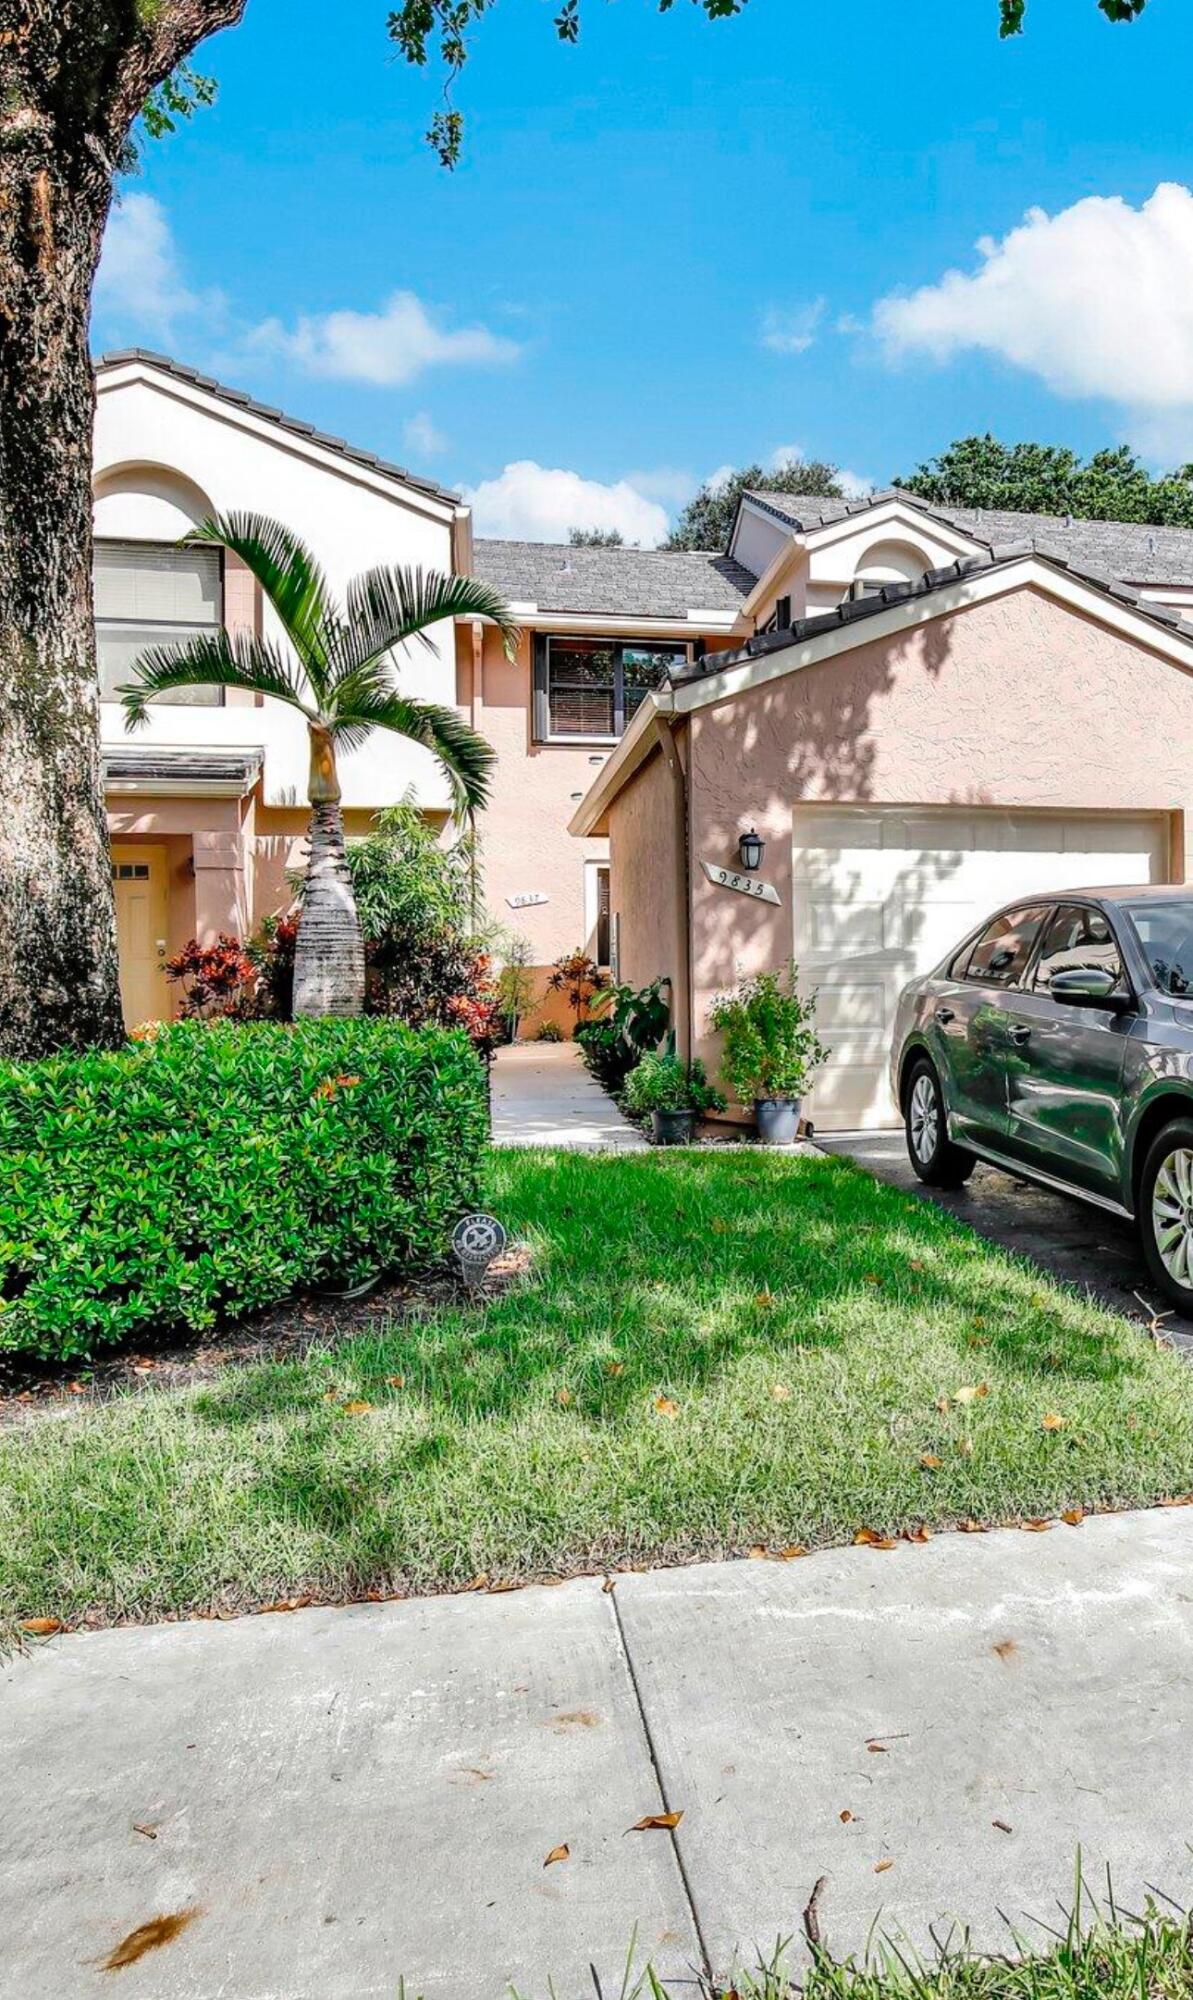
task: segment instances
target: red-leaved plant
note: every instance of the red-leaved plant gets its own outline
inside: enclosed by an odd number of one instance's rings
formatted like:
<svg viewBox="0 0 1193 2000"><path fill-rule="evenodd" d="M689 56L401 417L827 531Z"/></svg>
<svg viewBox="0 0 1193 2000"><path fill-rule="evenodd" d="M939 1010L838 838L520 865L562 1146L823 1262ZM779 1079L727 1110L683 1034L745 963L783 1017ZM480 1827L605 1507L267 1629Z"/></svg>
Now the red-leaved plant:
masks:
<svg viewBox="0 0 1193 2000"><path fill-rule="evenodd" d="M185 947L165 964L166 979L182 987L179 1013L185 1019L209 1019L219 1017L250 1018L255 1010L256 970L240 941L222 932L213 944L203 945L193 937Z"/></svg>

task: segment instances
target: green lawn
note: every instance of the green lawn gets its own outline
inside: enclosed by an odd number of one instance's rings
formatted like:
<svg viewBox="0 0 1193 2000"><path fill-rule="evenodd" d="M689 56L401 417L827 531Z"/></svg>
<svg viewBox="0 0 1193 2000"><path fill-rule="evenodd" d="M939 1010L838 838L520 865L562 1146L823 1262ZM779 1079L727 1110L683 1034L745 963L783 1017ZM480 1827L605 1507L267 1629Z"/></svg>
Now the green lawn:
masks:
<svg viewBox="0 0 1193 2000"><path fill-rule="evenodd" d="M882 1186L843 1160L788 1158L745 1149L618 1156L509 1154L491 1156L491 1204L534 1248L533 1274L496 1302L436 1309L304 1360L231 1369L205 1388L147 1393L35 1423L0 1440L0 1617L140 1616L321 1594L453 1587L484 1573L494 1582L598 1567L850 1540L860 1528L891 1532L1152 1502L1193 1489L1193 1370L1131 1328L994 1249L943 1213Z"/></svg>

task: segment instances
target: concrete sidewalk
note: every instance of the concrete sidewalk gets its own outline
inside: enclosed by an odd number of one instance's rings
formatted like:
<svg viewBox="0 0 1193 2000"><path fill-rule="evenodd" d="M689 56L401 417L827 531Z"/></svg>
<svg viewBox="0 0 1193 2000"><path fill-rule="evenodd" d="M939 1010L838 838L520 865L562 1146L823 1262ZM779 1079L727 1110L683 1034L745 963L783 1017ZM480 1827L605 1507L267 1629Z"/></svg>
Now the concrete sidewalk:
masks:
<svg viewBox="0 0 1193 2000"><path fill-rule="evenodd" d="M492 1143L502 1146L537 1146L592 1150L642 1150L647 1142L588 1073L576 1043L533 1043L509 1045L497 1051L491 1073Z"/></svg>
<svg viewBox="0 0 1193 2000"><path fill-rule="evenodd" d="M498 2000L513 1980L527 2000L543 2000L550 1973L563 2000L590 1992L590 1960L614 1992L632 1930L679 1994L695 1995L693 1970L795 1933L814 1881L826 1874L821 1921L834 1951L862 1950L875 1919L929 1946L929 1925L972 1920L979 1944L1007 1945L1000 1909L1030 1936L1070 1895L1078 1845L1090 1884L1138 1910L1150 1883L1182 1903L1193 1901L1193 1813L1186 1748L1193 1684L1193 1512L1163 1511L1100 1518L1038 1535L943 1536L887 1553L851 1548L791 1563L742 1562L621 1576L610 1594L594 1579L527 1591L57 1637L0 1673L0 1777L6 1857L0 1880L2 1990L87 1996L115 1990L105 1962L131 1933L145 1954L119 1971L124 2000L392 2000L404 1975L410 2000ZM627 1831L640 1817L681 1810L678 1831Z"/></svg>

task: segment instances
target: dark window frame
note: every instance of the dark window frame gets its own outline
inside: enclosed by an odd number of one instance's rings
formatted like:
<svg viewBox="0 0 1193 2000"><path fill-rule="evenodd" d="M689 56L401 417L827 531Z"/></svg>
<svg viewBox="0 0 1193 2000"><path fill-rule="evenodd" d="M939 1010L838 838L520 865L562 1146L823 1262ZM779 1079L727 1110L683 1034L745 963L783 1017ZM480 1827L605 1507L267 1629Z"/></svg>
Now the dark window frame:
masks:
<svg viewBox="0 0 1193 2000"><path fill-rule="evenodd" d="M1055 899L1046 898L1016 902L996 912L979 931L970 943L963 970L957 976L964 983L991 987L1003 992L1012 992L1030 990L1026 983L1032 974L1040 940L1046 927L1052 920L1058 905ZM972 971L972 958L994 924L1003 919L1009 920L1036 909L1042 913L1017 975L1004 979L990 973L988 969L978 972ZM1015 926L1011 923L1008 934L1014 934Z"/></svg>
<svg viewBox="0 0 1193 2000"><path fill-rule="evenodd" d="M533 638L533 740L539 744L553 746L617 743L628 725L625 701L626 679L625 654L644 651L674 653L677 665L692 663L692 648L690 642L646 636L616 636L536 632ZM599 646L613 655L613 732L569 732L553 730L551 708L550 648L553 642L561 646L578 645Z"/></svg>
<svg viewBox="0 0 1193 2000"><path fill-rule="evenodd" d="M1119 977L1116 988L1121 987L1130 997L1134 998L1134 988L1121 938L1108 911L1103 907L1078 895L1054 899L1047 916L1040 928L1029 960L1025 970L1026 978L1021 984L1025 990L1053 1000L1048 981L1040 979L1040 968L1048 935L1056 919L1065 911L1079 910L1098 917L1105 923L1119 960Z"/></svg>

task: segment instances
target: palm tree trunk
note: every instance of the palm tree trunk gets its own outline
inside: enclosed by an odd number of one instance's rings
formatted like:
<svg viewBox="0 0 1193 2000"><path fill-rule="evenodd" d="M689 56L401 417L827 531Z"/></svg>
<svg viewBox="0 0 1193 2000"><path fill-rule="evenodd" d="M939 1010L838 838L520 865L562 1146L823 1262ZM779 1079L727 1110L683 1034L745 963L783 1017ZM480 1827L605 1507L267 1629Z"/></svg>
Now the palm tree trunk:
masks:
<svg viewBox="0 0 1193 2000"><path fill-rule="evenodd" d="M296 1016L357 1016L363 1012L365 988L364 946L347 859L334 742L328 729L310 723L311 761L309 791L311 810L308 863L295 951L293 1012Z"/></svg>

